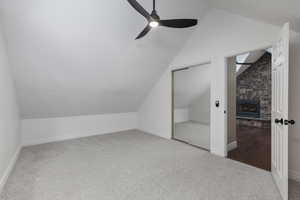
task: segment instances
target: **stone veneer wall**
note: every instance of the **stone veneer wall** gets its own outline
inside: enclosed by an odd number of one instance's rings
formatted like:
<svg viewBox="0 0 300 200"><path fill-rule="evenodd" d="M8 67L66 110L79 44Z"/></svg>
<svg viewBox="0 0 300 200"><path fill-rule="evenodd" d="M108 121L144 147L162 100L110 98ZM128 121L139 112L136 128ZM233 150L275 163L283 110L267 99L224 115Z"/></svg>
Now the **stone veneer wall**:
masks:
<svg viewBox="0 0 300 200"><path fill-rule="evenodd" d="M272 82L271 79L271 53L266 52L259 60L247 69L241 74L237 78L237 99L246 100L255 100L260 102L260 120L249 120L239 119L238 125L239 124L262 127L260 126L267 126L263 123L269 123L271 119L271 86Z"/></svg>

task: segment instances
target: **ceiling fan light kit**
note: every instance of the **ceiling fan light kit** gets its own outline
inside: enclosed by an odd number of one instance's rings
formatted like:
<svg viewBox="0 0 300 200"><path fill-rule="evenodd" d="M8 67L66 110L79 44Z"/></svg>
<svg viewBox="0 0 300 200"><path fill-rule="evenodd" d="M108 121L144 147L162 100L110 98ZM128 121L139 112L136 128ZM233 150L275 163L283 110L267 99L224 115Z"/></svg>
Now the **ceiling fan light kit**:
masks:
<svg viewBox="0 0 300 200"><path fill-rule="evenodd" d="M155 21L152 21L148 24L153 28L158 27L159 26L159 22Z"/></svg>
<svg viewBox="0 0 300 200"><path fill-rule="evenodd" d="M165 20L161 20L159 16L156 11L156 2L157 1L153 0L153 10L150 15L136 0L127 0L132 7L144 17L145 17L148 22L147 26L144 29L135 39L139 39L145 36L152 28L157 28L155 27L162 26L172 28L186 28L191 27L197 25L198 21L197 19L177 19Z"/></svg>

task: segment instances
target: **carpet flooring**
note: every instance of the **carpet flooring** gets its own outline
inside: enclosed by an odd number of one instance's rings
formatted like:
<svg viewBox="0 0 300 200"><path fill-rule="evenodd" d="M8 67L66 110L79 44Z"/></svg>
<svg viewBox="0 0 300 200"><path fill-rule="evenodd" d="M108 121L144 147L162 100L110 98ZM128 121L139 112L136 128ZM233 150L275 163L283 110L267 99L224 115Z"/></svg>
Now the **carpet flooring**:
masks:
<svg viewBox="0 0 300 200"><path fill-rule="evenodd" d="M67 141L45 144L23 148L15 167L1 195L0 200L64 200L68 199L75 200L280 200L280 196L269 172L227 159L212 155L208 152L176 141L163 139L137 130L128 131Z"/></svg>

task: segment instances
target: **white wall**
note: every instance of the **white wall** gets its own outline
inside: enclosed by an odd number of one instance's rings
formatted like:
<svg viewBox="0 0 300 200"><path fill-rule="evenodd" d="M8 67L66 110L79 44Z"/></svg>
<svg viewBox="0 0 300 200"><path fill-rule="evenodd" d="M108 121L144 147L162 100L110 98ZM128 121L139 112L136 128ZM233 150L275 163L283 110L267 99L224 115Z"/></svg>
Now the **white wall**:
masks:
<svg viewBox="0 0 300 200"><path fill-rule="evenodd" d="M155 130L158 135L163 135L168 138L171 136L171 127L169 124L170 118L171 96L169 91L171 90L171 70L177 67L187 66L203 62L211 61L212 71L213 76L211 82L211 124L219 124L211 127L211 152L225 157L227 153L224 141L227 140L226 130L227 128L225 111L226 109L226 94L225 57L270 45L276 38L279 28L235 15L230 14L224 11L216 10L211 10L202 20L198 26L198 28L175 59L149 94L145 102L141 107L139 113L141 120L139 126L141 130ZM215 100L220 100L220 108L215 108ZM164 102L160 106L158 102ZM236 31L236 27L239 27L238 31ZM155 105L158 108L154 109Z"/></svg>
<svg viewBox="0 0 300 200"><path fill-rule="evenodd" d="M171 139L172 133L172 108L171 104L172 98L171 86L172 88L171 79L171 73L168 69L168 72L163 74L159 81L155 85L148 95L144 102L140 108L138 114L138 128L143 131L162 137L169 139Z"/></svg>
<svg viewBox="0 0 300 200"><path fill-rule="evenodd" d="M22 137L22 142L25 146L44 143L69 139L84 137L109 133L133 129L137 128L137 113L121 113L119 114L91 115L89 116L80 116L57 118L33 119L23 119L21 123Z"/></svg>
<svg viewBox="0 0 300 200"><path fill-rule="evenodd" d="M4 39L2 33L2 28L0 28L0 193L12 168L17 157L20 147L19 121L19 115L17 103L14 83L12 77L11 70L6 52L6 47Z"/></svg>
<svg viewBox="0 0 300 200"><path fill-rule="evenodd" d="M227 126L225 110L227 103L226 95L227 87L225 58L231 56L257 49L264 48L272 44L275 40L281 27L278 27L235 15L219 10L212 10L205 16L192 36L170 66L164 73L149 94L139 111L140 120L139 127L142 130L150 131L154 134L168 138L171 136L171 91L171 70L177 67L181 67L203 62L212 61L213 75L211 85L211 124L217 125L211 127L211 135L212 139L211 148L211 152L218 155L226 156L227 142ZM300 79L291 79L293 85L291 95L292 103L291 107L294 109L291 113L294 119L300 119L300 109L296 102L295 98L299 100L300 92L294 83ZM296 133L300 131L297 125L291 128L291 137L299 138L291 142L291 148L290 155L295 155L300 153L300 149L296 147L296 142L300 137ZM291 168L300 171L300 159L293 157L290 163ZM216 100L220 100L220 107L217 109L214 105ZM300 73L297 67L293 76L299 76Z"/></svg>

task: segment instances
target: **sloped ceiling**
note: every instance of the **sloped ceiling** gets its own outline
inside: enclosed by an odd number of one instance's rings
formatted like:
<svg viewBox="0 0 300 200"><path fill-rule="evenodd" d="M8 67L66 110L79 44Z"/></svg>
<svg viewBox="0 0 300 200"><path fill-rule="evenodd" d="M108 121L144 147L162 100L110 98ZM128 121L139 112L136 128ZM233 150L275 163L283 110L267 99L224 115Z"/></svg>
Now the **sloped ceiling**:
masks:
<svg viewBox="0 0 300 200"><path fill-rule="evenodd" d="M1 19L7 41L10 60L13 67L21 111L22 118L39 118L94 114L130 112L137 110L149 90L183 45L195 28L181 30L164 28L160 27L154 30L142 40L133 40L145 26L146 21L124 0L1 0L0 5ZM162 18L201 18L207 8L206 0L157 0L157 9ZM150 11L152 0L140 0L140 3Z"/></svg>
<svg viewBox="0 0 300 200"><path fill-rule="evenodd" d="M141 40L135 41L134 39L145 26L145 20L134 10L130 7L126 0L0 0L0 19L5 32L10 60L13 67L22 118L37 118L112 113L129 112L137 110L150 89L180 50L195 28L181 30L164 28L160 27L154 30L146 37ZM290 21L293 29L300 32L300 0L294 0L191 0L157 0L158 11L162 18L184 18L195 17L199 19L205 14L209 7L223 9L244 16L260 20L277 25ZM140 0L138 1L150 11L152 6L152 0Z"/></svg>
<svg viewBox="0 0 300 200"><path fill-rule="evenodd" d="M266 22L271 24L276 25L282 26L285 22L289 22L293 30L300 32L300 0L210 0L210 6L216 8L223 9L236 14L243 16L252 18Z"/></svg>

